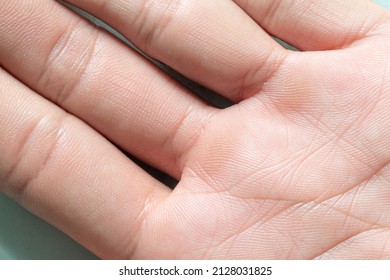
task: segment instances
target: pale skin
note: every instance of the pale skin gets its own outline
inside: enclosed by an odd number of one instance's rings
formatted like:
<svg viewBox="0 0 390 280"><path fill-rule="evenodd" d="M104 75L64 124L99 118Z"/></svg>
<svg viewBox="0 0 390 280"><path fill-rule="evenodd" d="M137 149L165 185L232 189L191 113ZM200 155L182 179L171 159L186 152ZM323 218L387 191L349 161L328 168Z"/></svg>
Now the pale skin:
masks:
<svg viewBox="0 0 390 280"><path fill-rule="evenodd" d="M204 102L111 35L86 21L57 2L48 0L0 0L0 128L0 190L34 213L60 229L101 258L110 259L309 259L318 258L345 259L390 259L390 13L368 0L293 0L199 0L142 1L132 0L75 0L67 1L93 14L114 27L147 54L233 102L233 107L218 109ZM172 190L146 173L121 152L115 145L177 179L179 184ZM269 34L285 40L304 52L289 51L278 45Z"/></svg>

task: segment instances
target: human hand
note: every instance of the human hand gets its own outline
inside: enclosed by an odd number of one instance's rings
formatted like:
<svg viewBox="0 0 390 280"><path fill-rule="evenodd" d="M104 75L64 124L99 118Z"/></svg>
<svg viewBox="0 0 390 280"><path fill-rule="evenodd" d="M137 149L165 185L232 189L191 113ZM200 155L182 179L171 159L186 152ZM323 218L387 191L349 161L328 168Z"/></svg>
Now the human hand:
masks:
<svg viewBox="0 0 390 280"><path fill-rule="evenodd" d="M236 103L227 109L217 109L200 100L133 51L105 32L93 26L55 1L1 1L0 81L0 189L28 209L62 230L102 258L257 258L275 259L348 258L390 258L390 54L390 14L368 0L324 1L258 1L254 0L178 1L131 1L127 0L69 1L104 20L122 33L150 56L165 63L190 78ZM173 191L151 177L106 139L180 181ZM287 51L280 46L263 30L292 44L305 52Z"/></svg>

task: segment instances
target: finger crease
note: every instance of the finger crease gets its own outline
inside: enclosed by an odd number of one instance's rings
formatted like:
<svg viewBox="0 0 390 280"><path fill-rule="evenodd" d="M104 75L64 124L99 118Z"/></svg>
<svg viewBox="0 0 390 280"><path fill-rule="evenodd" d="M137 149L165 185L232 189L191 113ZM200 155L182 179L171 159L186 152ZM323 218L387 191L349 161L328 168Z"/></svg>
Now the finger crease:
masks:
<svg viewBox="0 0 390 280"><path fill-rule="evenodd" d="M85 23L84 19L78 19L76 23L70 23L63 33L61 33L51 49L49 56L41 74L39 75L37 84L38 88L53 95L48 98L61 107L75 90L80 83L86 71L92 60L99 35L99 30L88 24L87 27L93 27L93 32L90 33L88 38L83 38L85 27L80 27L80 24ZM84 48L80 47L82 41L88 42Z"/></svg>
<svg viewBox="0 0 390 280"><path fill-rule="evenodd" d="M58 146L58 143L64 132L63 126L67 118L66 114L61 120L57 121L54 128L51 128L47 124L53 122L47 117L42 118L32 126L27 129L17 146L16 158L15 162L5 176L5 181L12 187L9 191L14 200L21 202L23 199L33 181L40 177L46 168L48 163ZM21 171L28 165L22 160L27 157L29 152L34 150L34 145L42 145L41 142L49 137L49 143L45 148L45 152L39 155L39 158L34 161L36 162L30 162L26 174L21 176ZM44 133L40 132L41 136L37 140L35 137L39 130L46 129L45 126L49 127Z"/></svg>
<svg viewBox="0 0 390 280"><path fill-rule="evenodd" d="M249 98L260 92L262 87L270 81L278 72L284 63L287 57L287 53L283 51L276 54L272 51L266 58L265 60L259 63L252 69L246 73L243 80L243 84L238 91L239 100L244 100ZM272 63L272 68L271 66L265 75L259 75L270 63ZM261 77L260 79L255 77Z"/></svg>
<svg viewBox="0 0 390 280"><path fill-rule="evenodd" d="M174 20L176 13L180 7L182 0L170 0L163 11L159 11L159 15L158 19L153 20L152 24L148 25L148 15L153 14L149 11L153 3L148 3L151 1L146 1L143 5L142 10L136 18L136 23L140 26L138 32L144 43L144 52L149 55L154 48L154 45L158 40L172 24Z"/></svg>

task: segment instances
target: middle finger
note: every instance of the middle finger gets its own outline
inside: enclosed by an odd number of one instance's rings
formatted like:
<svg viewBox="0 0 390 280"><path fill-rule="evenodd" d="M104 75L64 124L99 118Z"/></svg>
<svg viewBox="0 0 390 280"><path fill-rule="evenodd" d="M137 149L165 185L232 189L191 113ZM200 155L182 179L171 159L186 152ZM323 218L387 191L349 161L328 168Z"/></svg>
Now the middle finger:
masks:
<svg viewBox="0 0 390 280"><path fill-rule="evenodd" d="M1 1L0 17L2 21L0 28L1 39L0 44L0 64L16 77L36 91L88 123L107 137L142 160L177 178L180 176L180 158L212 109L193 96L136 53L105 32L97 29L91 24L56 2L43 0L31 1Z"/></svg>
<svg viewBox="0 0 390 280"><path fill-rule="evenodd" d="M199 1L171 0L148 1L108 0L91 1L83 0L67 0L66 2L76 5L102 19L115 28L146 53L170 66L195 81L236 102L247 98L259 92L263 83L275 73L286 55L286 51L267 34L244 12L232 1L220 0L203 0Z"/></svg>

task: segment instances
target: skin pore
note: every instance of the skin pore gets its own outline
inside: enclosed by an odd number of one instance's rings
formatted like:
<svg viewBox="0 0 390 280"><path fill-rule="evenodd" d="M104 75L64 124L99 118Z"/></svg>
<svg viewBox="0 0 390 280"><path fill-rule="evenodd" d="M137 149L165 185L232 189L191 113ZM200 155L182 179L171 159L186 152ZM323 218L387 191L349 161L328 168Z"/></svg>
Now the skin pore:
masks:
<svg viewBox="0 0 390 280"><path fill-rule="evenodd" d="M67 1L105 21L151 57L169 66L183 75L233 102L229 108L218 109L203 101L140 55L102 29L98 28L56 1L0 0L0 67L0 190L67 234L100 257L108 259L303 259L324 258L329 259L390 258L390 13L368 0L296 1L219 0L211 1L172 0L168 1L132 0ZM175 178L179 182L174 191L152 177L124 154L120 149ZM270 34L297 47L301 51L286 50L274 41Z"/></svg>

